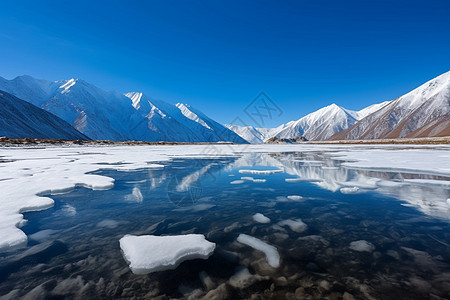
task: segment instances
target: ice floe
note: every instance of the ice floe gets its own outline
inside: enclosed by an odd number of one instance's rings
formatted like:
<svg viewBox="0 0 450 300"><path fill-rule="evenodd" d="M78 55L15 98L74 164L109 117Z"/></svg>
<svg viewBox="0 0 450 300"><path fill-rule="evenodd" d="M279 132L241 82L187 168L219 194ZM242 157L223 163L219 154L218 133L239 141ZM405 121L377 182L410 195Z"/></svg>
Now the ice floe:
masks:
<svg viewBox="0 0 450 300"><path fill-rule="evenodd" d="M351 242L349 248L352 250L360 252L372 252L375 248L373 244L365 240L357 240L359 241L355 241Z"/></svg>
<svg viewBox="0 0 450 300"><path fill-rule="evenodd" d="M256 179L252 177L241 177L241 181L242 180L250 181L258 183L263 183L267 181L266 179Z"/></svg>
<svg viewBox="0 0 450 300"><path fill-rule="evenodd" d="M280 263L280 257L276 247L272 246L261 240L251 236L244 234L240 234L237 239L237 241L253 248L256 250L263 252L266 256L267 261L270 266L274 268L275 268L279 267Z"/></svg>
<svg viewBox="0 0 450 300"><path fill-rule="evenodd" d="M244 180L233 180L235 181L231 181L230 184L236 185L237 184L241 184L245 182Z"/></svg>
<svg viewBox="0 0 450 300"><path fill-rule="evenodd" d="M185 235L163 236L144 235L140 236L126 235L120 239L120 247L124 257L133 273L138 274L145 274L160 271L174 269L180 265L183 261L195 259L207 259L214 252L215 244L206 240L204 235L200 234L189 234Z"/></svg>
<svg viewBox="0 0 450 300"><path fill-rule="evenodd" d="M134 187L131 194L125 196L125 201L128 202L142 203L143 201L143 196L139 187L135 186L137 187Z"/></svg>
<svg viewBox="0 0 450 300"><path fill-rule="evenodd" d="M291 230L299 233L304 232L307 228L307 224L306 224L300 219L293 220L289 219L288 220L284 220L277 223L278 225L282 227L284 226L288 226Z"/></svg>
<svg viewBox="0 0 450 300"><path fill-rule="evenodd" d="M246 169L242 169L238 171L240 172L238 173L245 174L249 174L264 175L268 175L277 173L281 173L284 171L282 170L277 169L275 170L254 170Z"/></svg>
<svg viewBox="0 0 450 300"><path fill-rule="evenodd" d="M303 199L303 197L298 195L291 195L287 196L287 199L294 201L299 201Z"/></svg>
<svg viewBox="0 0 450 300"><path fill-rule="evenodd" d="M255 222L262 223L269 223L271 222L270 218L267 217L260 213L257 213L253 215L253 219Z"/></svg>
<svg viewBox="0 0 450 300"><path fill-rule="evenodd" d="M77 213L77 211L75 207L69 204L66 204L62 206L61 210L64 215L69 216L75 216Z"/></svg>
<svg viewBox="0 0 450 300"><path fill-rule="evenodd" d="M345 187L340 189L340 192L344 194L350 194L359 192L360 189L357 187Z"/></svg>

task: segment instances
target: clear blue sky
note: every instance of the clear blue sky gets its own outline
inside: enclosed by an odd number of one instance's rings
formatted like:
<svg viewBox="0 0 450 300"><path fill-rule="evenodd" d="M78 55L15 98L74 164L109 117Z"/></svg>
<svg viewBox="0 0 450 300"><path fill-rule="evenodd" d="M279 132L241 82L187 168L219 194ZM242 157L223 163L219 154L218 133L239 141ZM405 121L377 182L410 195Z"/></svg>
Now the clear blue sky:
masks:
<svg viewBox="0 0 450 300"><path fill-rule="evenodd" d="M187 1L183 0L139 1L44 1L0 0L0 76L10 79L18 75L26 74L50 80L81 78L107 90L126 91L142 91L154 97L173 103L181 101L193 105L218 121L225 123L237 116L245 117L243 110L260 91L265 91L283 111L283 115L266 124L273 126L298 118L333 102L349 109L357 110L374 103L396 98L432 78L450 70L450 0L346 1L300 1Z"/></svg>

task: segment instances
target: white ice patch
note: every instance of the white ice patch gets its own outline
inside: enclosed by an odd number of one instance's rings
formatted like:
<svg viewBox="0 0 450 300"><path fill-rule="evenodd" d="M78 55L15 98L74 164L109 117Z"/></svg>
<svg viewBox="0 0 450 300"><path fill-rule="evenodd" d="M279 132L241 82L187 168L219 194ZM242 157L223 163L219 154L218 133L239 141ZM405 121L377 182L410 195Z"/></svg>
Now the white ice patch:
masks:
<svg viewBox="0 0 450 300"><path fill-rule="evenodd" d="M241 177L241 180L251 181L257 183L262 183L266 182L266 179L256 179L252 177Z"/></svg>
<svg viewBox="0 0 450 300"><path fill-rule="evenodd" d="M240 184L244 183L244 180L233 180L235 181L231 181L230 184L237 185L235 184Z"/></svg>
<svg viewBox="0 0 450 300"><path fill-rule="evenodd" d="M267 217L260 213L255 213L257 214L253 215L253 219L255 222L262 223L269 223L271 222L270 218Z"/></svg>
<svg viewBox="0 0 450 300"><path fill-rule="evenodd" d="M345 188L341 188L340 191L343 194L350 194L357 193L360 189L357 187L343 187Z"/></svg>
<svg viewBox="0 0 450 300"><path fill-rule="evenodd" d="M116 228L119 224L119 222L114 220L108 219L104 219L106 220L100 221L101 222L97 223L97 227L108 228L112 229Z"/></svg>
<svg viewBox="0 0 450 300"><path fill-rule="evenodd" d="M287 196L287 199L294 201L300 201L304 198L303 197L296 195L289 195L291 196Z"/></svg>
<svg viewBox="0 0 450 300"><path fill-rule="evenodd" d="M125 196L125 201L127 202L142 203L143 201L143 196L139 187L134 187L131 194Z"/></svg>
<svg viewBox="0 0 450 300"><path fill-rule="evenodd" d="M282 170L277 169L275 170L250 170L245 169L243 170L239 170L239 173L244 174L249 174L264 175L268 175L277 173L281 173L284 171Z"/></svg>
<svg viewBox="0 0 450 300"><path fill-rule="evenodd" d="M367 241L363 240L359 240L357 241L351 242L349 248L352 250L360 252L372 252L375 248L373 244Z"/></svg>
<svg viewBox="0 0 450 300"><path fill-rule="evenodd" d="M270 266L274 268L275 268L279 267L280 263L280 258L279 254L277 250L274 246L268 244L254 237L244 234L240 234L237 239L237 241L253 248L256 250L263 252L266 256L267 261Z"/></svg>
<svg viewBox="0 0 450 300"><path fill-rule="evenodd" d="M195 259L207 259L214 252L215 244L206 240L204 235L200 234L187 234L189 235L161 236L146 235L140 236L126 235L120 239L120 245L124 258L128 263L130 268L134 274L146 274L159 271L175 269L184 261Z"/></svg>
<svg viewBox="0 0 450 300"><path fill-rule="evenodd" d="M288 226L292 231L300 233L305 231L306 229L307 231L307 224L306 224L300 219L295 220L287 219L289 220L285 220L278 222L279 227L280 226Z"/></svg>

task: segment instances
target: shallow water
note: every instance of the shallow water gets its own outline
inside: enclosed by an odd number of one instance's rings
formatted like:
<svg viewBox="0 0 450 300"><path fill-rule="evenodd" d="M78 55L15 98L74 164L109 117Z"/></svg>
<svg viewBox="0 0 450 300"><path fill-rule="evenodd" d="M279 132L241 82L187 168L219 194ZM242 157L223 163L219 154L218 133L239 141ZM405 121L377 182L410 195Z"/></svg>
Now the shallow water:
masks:
<svg viewBox="0 0 450 300"><path fill-rule="evenodd" d="M27 296L33 298L123 298L138 297L197 298L221 295L231 299L248 298L278 298L381 299L450 298L450 232L449 219L450 177L396 172L384 172L350 169L318 152L305 154L300 153L252 154L216 159L188 159L166 162L163 169L144 169L130 172L100 171L95 173L116 179L113 190L95 191L79 187L68 193L52 195L56 205L48 210L24 214L29 223L21 229L29 236L28 248L0 254L0 294L13 298ZM200 232L217 245L214 253L209 259L186 261L176 269L144 275L134 275L123 258L118 240L126 234L174 235ZM264 254L236 241L240 233L258 238L276 247L282 260L276 269L269 265ZM361 239L374 246L362 252L351 249L350 244ZM282 221L300 219L308 226L306 230L295 230ZM258 212L271 219L270 223L258 223L251 217ZM248 170L283 170L277 173L263 174ZM430 186L429 179L436 183Z"/></svg>

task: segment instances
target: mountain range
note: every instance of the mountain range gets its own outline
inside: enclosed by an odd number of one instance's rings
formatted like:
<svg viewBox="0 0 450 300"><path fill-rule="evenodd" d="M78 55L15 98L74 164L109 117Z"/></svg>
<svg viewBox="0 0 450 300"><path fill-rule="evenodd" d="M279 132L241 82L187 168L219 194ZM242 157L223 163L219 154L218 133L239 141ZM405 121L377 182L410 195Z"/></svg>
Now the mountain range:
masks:
<svg viewBox="0 0 450 300"><path fill-rule="evenodd" d="M335 104L324 107L297 120L286 123L274 128L257 128L249 126L225 125L247 140L252 143L261 143L273 137L278 138L291 138L304 137L309 141L330 140L379 139L386 138L433 137L450 135L450 71L429 81L410 92L394 100L384 102L370 106L358 111L349 110Z"/></svg>
<svg viewBox="0 0 450 300"><path fill-rule="evenodd" d="M109 140L118 141L129 140L152 141L185 142L217 142L221 141L241 143L248 142L224 126L214 121L196 109L188 105L179 103L174 106L163 101L152 99L140 93L133 92L123 95L117 92L105 91L85 81L78 79L73 79L58 81L50 81L39 79L24 75L8 80L0 77L0 89L49 112L57 116L73 126L77 130L93 140Z"/></svg>
<svg viewBox="0 0 450 300"><path fill-rule="evenodd" d="M2 103L9 103L1 112L2 124L0 135L28 137L43 136L42 133L51 132L55 138L65 138L72 136L78 139L85 137L97 140L125 140L187 142L211 142L262 143L271 138L281 139L285 138L292 139L303 137L310 141L325 140L342 140L442 136L450 135L450 71L429 81L410 92L396 99L375 104L358 111L349 110L333 103L301 118L273 128L258 128L250 126L222 125L188 104L178 103L173 105L138 92L131 92L123 94L111 91L105 91L80 79L53 81L38 79L25 75L9 80L0 77L0 90L4 91L2 95ZM42 116L40 120L52 120L47 127L30 117L26 113ZM21 99L54 115L54 118L24 104ZM57 136L58 128L50 129L50 123L64 131ZM72 125L81 135L67 128L68 124ZM19 126L7 126L7 124L19 124L19 119L23 123ZM68 123L60 123L59 118ZM14 127L22 129L14 131ZM26 128L30 129L28 134Z"/></svg>

